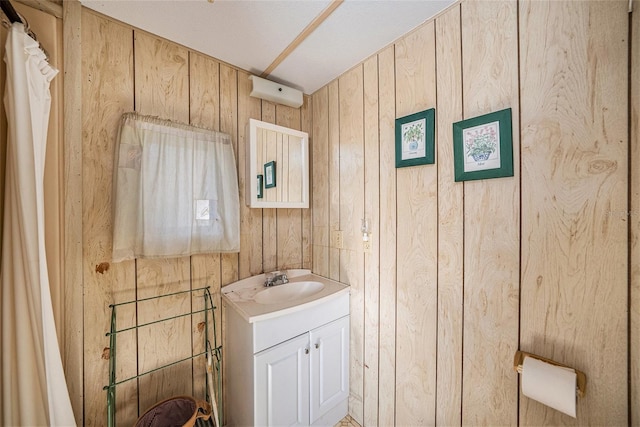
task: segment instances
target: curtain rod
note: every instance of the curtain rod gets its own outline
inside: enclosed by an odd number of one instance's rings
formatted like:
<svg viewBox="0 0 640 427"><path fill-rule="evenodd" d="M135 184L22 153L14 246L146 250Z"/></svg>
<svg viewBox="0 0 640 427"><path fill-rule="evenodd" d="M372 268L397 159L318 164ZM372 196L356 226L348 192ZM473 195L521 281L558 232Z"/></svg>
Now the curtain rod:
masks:
<svg viewBox="0 0 640 427"><path fill-rule="evenodd" d="M23 20L19 14L18 14L9 0L0 0L0 7L6 16L12 24L16 22L22 23L24 26L25 33L38 43L39 47L45 55L48 62L49 56L46 50L38 40L34 32L32 32L26 19Z"/></svg>
<svg viewBox="0 0 640 427"><path fill-rule="evenodd" d="M2 10L11 23L18 22L23 22L19 15L18 14L9 0L0 0L0 6Z"/></svg>

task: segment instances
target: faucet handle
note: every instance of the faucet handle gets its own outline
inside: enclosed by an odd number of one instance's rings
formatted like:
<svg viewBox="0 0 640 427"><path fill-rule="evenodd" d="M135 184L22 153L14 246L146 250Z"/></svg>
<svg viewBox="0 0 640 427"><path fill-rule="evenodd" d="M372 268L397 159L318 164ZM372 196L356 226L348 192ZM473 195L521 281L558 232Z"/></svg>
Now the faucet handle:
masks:
<svg viewBox="0 0 640 427"><path fill-rule="evenodd" d="M266 274L265 275L265 279L264 286L266 286L268 287L273 285L275 277L272 273L268 273Z"/></svg>
<svg viewBox="0 0 640 427"><path fill-rule="evenodd" d="M269 273L265 273L265 281L264 286L270 286L288 283L288 280L286 272L282 272L278 270L279 271L274 271Z"/></svg>

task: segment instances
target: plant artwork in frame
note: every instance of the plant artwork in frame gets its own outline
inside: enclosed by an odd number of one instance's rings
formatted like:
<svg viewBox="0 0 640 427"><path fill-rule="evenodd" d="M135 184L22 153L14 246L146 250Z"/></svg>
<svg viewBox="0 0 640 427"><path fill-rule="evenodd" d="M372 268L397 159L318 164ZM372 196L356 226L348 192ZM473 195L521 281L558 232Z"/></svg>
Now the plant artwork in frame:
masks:
<svg viewBox="0 0 640 427"><path fill-rule="evenodd" d="M453 128L455 181L461 181L513 176L513 153L511 115L511 108L495 112L454 123Z"/></svg>
<svg viewBox="0 0 640 427"><path fill-rule="evenodd" d="M396 156L396 168L428 164L433 164L435 161L434 144L435 134L435 110L434 108L400 118L396 119L395 124Z"/></svg>
<svg viewBox="0 0 640 427"><path fill-rule="evenodd" d="M257 198L259 199L263 198L263 185L264 178L263 180L263 175L259 174L261 175L257 175Z"/></svg>
<svg viewBox="0 0 640 427"><path fill-rule="evenodd" d="M271 188L276 187L276 165L275 161L271 161L264 165L264 188Z"/></svg>

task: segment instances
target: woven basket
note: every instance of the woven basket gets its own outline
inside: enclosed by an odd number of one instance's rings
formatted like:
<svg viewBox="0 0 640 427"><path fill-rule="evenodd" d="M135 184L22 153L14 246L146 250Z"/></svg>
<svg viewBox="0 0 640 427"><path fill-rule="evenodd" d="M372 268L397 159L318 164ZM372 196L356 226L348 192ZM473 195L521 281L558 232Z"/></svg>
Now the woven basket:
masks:
<svg viewBox="0 0 640 427"><path fill-rule="evenodd" d="M159 402L147 410L135 423L135 427L193 427L198 419L208 420L211 415L211 407L207 402L188 396L177 396Z"/></svg>

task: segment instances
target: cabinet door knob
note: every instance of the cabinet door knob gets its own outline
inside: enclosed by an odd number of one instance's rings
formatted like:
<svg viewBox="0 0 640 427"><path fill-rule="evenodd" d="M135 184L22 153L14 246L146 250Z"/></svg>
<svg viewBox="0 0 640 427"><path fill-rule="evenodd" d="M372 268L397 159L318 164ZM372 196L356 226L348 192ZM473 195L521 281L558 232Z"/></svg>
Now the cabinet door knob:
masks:
<svg viewBox="0 0 640 427"><path fill-rule="evenodd" d="M309 354L309 348L305 348L305 354Z"/></svg>
<svg viewBox="0 0 640 427"><path fill-rule="evenodd" d="M320 343L316 343L315 346L316 350L317 349L320 347Z"/></svg>

